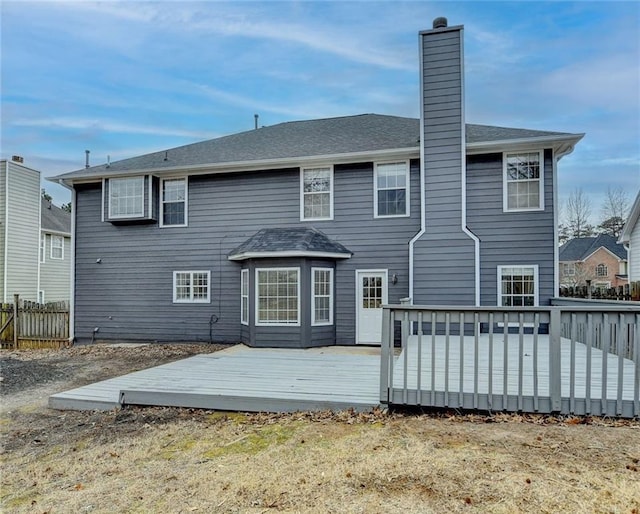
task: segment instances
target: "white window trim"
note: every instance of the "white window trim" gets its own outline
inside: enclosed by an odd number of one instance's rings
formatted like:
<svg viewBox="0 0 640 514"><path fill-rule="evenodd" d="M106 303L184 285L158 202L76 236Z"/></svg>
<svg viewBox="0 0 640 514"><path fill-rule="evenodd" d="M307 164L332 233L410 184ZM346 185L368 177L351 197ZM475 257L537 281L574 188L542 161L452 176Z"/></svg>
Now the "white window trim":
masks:
<svg viewBox="0 0 640 514"><path fill-rule="evenodd" d="M160 182L158 194L159 196L159 225L161 228L170 227L184 227L188 226L188 177L164 177ZM184 180L184 223L180 224L164 224L164 207L163 190L165 181L169 181L171 180ZM174 204L178 202L170 202Z"/></svg>
<svg viewBox="0 0 640 514"><path fill-rule="evenodd" d="M534 272L534 306L537 307L539 306L539 265L521 264L511 264L509 265L499 265L497 268L497 305L502 307L502 270L505 268L533 268Z"/></svg>
<svg viewBox="0 0 640 514"><path fill-rule="evenodd" d="M50 260L64 260L64 237L57 235L50 235ZM58 249L59 247L61 250L61 257L55 257L53 254L54 249ZM58 241L59 239L62 243L61 246L54 245L54 241Z"/></svg>
<svg viewBox="0 0 640 514"><path fill-rule="evenodd" d="M45 233L41 233L39 251L39 262L41 263L45 263L46 259L46 235Z"/></svg>
<svg viewBox="0 0 640 514"><path fill-rule="evenodd" d="M325 267L311 267L311 326L329 326L333 325L334 293L334 272L333 268ZM315 289L315 271L329 271L329 321L316 321L315 316L315 304L316 300Z"/></svg>
<svg viewBox="0 0 640 514"><path fill-rule="evenodd" d="M199 303L201 304L210 303L211 291L211 273L207 270L178 270L173 272L173 304L188 304ZM178 274L185 274L187 273L191 274L190 299L177 299L176 279ZM193 299L193 274L206 274L207 278L207 299Z"/></svg>
<svg viewBox="0 0 640 514"><path fill-rule="evenodd" d="M319 165L317 166L308 166L300 168L300 221L319 221L334 220L334 165ZM304 199L305 195L304 188L304 170L317 169L319 168L325 168L329 170L330 178L329 203L330 207L330 212L329 217L304 217Z"/></svg>
<svg viewBox="0 0 640 514"><path fill-rule="evenodd" d="M300 326L301 312L301 285L300 281L301 273L300 267L270 267L266 268L255 268L255 285L254 289L255 303L255 326L272 327L291 327ZM297 309L298 315L296 323L271 322L259 322L259 280L258 276L260 271L297 271Z"/></svg>
<svg viewBox="0 0 640 514"><path fill-rule="evenodd" d="M249 325L249 318L250 314L249 309L250 305L249 302L250 295L249 278L249 269L241 269L241 288L240 316L242 325ZM243 301L246 297L247 307L246 320L244 317ZM246 282L247 295L244 294L244 287L243 287Z"/></svg>
<svg viewBox="0 0 640 514"><path fill-rule="evenodd" d="M530 212L545 211L544 190L544 170L545 166L544 161L544 150L536 149L531 150L526 150L510 152L503 152L502 158L503 170L503 212L507 213L520 212ZM508 195L507 160L507 156L523 154L526 153L538 153L539 155L540 170L539 183L539 198L540 202L538 207L524 208L508 208Z"/></svg>
<svg viewBox="0 0 640 514"><path fill-rule="evenodd" d="M382 161L374 163L373 184L373 194L374 218L395 218L410 217L410 160L394 160L392 161ZM405 166L406 184L406 197L405 214L391 215L378 215L378 188L377 183L378 167L379 165L394 164L398 164L402 162Z"/></svg>
<svg viewBox="0 0 640 514"><path fill-rule="evenodd" d="M145 214L144 206L145 196L144 188L145 176L120 177L116 177L108 179L108 194L106 200L108 207L108 217L110 220L115 219L131 219L144 218ZM113 181L126 180L133 180L131 179L142 180L142 201L140 211L139 213L129 214L112 214L111 209L111 197ZM150 199L149 197L149 203L151 203Z"/></svg>

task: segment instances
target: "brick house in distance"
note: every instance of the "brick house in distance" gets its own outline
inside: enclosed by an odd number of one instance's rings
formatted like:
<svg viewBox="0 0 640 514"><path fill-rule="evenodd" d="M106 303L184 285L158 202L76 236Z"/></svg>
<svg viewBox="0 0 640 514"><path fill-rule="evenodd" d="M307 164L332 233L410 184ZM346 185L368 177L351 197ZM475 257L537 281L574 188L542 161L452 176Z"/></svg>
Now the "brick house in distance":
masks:
<svg viewBox="0 0 640 514"><path fill-rule="evenodd" d="M561 286L566 287L584 286L589 279L593 287L599 289L616 288L628 284L627 268L628 264L627 251L623 245L618 243L615 237L606 234L602 234L594 237L575 238L562 245L559 252L559 273Z"/></svg>

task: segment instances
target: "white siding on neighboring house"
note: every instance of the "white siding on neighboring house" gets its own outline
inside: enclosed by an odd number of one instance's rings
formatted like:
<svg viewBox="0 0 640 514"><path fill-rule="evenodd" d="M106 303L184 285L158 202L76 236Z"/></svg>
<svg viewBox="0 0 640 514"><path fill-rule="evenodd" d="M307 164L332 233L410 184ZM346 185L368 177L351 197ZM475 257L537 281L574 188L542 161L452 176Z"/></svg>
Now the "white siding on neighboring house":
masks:
<svg viewBox="0 0 640 514"><path fill-rule="evenodd" d="M630 237L629 246L629 282L640 281L640 223L636 223Z"/></svg>
<svg viewBox="0 0 640 514"><path fill-rule="evenodd" d="M9 161L1 162L3 189L2 237L3 241L3 275L1 296L3 301L11 301L16 292L24 299L36 301L38 296L38 279L40 224L40 172Z"/></svg>

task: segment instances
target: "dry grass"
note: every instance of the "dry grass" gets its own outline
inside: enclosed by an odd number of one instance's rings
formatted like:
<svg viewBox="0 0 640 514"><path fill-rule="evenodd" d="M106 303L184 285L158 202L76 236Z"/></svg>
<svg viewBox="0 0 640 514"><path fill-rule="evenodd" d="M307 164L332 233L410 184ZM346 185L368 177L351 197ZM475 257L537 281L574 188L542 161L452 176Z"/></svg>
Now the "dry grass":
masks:
<svg viewBox="0 0 640 514"><path fill-rule="evenodd" d="M640 424L576 424L574 420L558 420L553 418L501 416L491 422L479 416L353 415L230 415L182 409L128 409L119 413L31 413L33 425L51 426L51 417L57 417L64 435L44 434L29 429L5 436L1 505L8 512L379 512L640 512ZM13 423L4 419L4 428Z"/></svg>

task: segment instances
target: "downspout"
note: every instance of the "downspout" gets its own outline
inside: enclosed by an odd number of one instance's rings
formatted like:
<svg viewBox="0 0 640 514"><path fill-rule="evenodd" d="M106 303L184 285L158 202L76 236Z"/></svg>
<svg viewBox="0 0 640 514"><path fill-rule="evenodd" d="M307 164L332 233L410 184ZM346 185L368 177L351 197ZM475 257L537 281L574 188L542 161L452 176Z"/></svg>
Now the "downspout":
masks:
<svg viewBox="0 0 640 514"><path fill-rule="evenodd" d="M464 61L464 43L463 30L460 31L461 73L461 116L462 120L461 129L461 193L462 197L461 204L461 228L464 233L474 241L474 264L475 274L474 279L475 295L474 293L475 306L480 306L480 243L479 238L467 227L466 190L466 126L465 101L465 84Z"/></svg>
<svg viewBox="0 0 640 514"><path fill-rule="evenodd" d="M76 189L62 179L58 179L58 183L71 191L71 231L70 256L69 305L69 340L72 344L75 339L75 259L76 217L77 213L76 204ZM95 337L95 332L93 336Z"/></svg>

